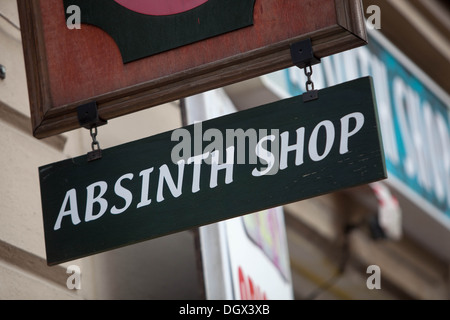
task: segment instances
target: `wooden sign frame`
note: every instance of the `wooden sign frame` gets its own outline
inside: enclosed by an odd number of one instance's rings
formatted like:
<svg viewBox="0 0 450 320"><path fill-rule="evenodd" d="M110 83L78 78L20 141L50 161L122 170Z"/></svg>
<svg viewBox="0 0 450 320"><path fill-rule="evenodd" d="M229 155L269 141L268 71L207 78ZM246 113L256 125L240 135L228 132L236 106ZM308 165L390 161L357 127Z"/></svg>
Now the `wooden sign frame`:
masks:
<svg viewBox="0 0 450 320"><path fill-rule="evenodd" d="M83 24L81 30L68 30L62 0L18 0L18 4L26 69L27 73L33 135L39 139L63 133L80 127L77 115L77 107L93 101L97 102L100 118L107 120L192 95L252 78L292 66L290 45L303 39L311 38L315 56L320 58L367 44L367 38L361 0L292 1L281 3L277 0L256 0L254 10L254 25L126 64L117 63L120 53L109 36L98 28Z"/></svg>

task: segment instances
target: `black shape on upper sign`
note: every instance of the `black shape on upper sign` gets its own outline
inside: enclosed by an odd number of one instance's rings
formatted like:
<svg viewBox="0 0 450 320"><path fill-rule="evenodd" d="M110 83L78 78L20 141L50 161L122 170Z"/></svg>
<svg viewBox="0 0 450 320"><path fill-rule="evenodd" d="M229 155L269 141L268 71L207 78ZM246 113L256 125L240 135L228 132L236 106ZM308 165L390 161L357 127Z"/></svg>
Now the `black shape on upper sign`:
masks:
<svg viewBox="0 0 450 320"><path fill-rule="evenodd" d="M136 12L129 9L112 0L64 0L65 13L70 5L75 5L81 8L81 23L90 24L100 28L111 36L117 44L122 55L123 62L127 63L219 35L252 25L255 0L210 0L188 11L170 15L149 15Z"/></svg>

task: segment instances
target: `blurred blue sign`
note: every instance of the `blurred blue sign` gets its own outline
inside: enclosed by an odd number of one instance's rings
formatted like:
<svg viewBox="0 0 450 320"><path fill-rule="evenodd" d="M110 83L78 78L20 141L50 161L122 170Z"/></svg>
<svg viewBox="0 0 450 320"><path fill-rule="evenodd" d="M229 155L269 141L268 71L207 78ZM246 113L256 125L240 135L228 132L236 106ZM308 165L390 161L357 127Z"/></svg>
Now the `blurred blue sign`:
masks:
<svg viewBox="0 0 450 320"><path fill-rule="evenodd" d="M399 183L407 193L423 200L450 218L450 100L448 94L438 87L420 70L384 38L376 34L369 37L369 45L322 59L322 63L313 67L314 73L312 77L317 89L369 75L373 76L378 106L389 177ZM282 97L299 95L305 91L306 78L303 71L297 68L291 68L264 77L263 80Z"/></svg>

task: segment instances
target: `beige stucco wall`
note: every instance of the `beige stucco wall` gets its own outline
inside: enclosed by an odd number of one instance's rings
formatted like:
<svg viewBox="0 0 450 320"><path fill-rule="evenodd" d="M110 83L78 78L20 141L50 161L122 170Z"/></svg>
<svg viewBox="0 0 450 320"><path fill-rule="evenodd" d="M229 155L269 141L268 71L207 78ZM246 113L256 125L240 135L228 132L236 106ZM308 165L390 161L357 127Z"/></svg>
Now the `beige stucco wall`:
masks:
<svg viewBox="0 0 450 320"><path fill-rule="evenodd" d="M150 244L146 243L89 257L54 267L47 267L46 262L38 170L40 166L83 154L91 150L91 140L88 130L81 129L66 133L54 139L38 140L32 136L27 86L16 0L0 1L0 63L7 68L6 80L0 80L0 193L0 300L11 299L80 299L177 297L194 298L198 287L193 234L188 232L172 237L166 237ZM170 130L181 126L181 118L177 101L113 120L107 125L99 128L98 139L103 149ZM65 284L70 274L66 274L66 268L72 264L81 268L82 290L69 290ZM179 287L170 284L169 276L178 282ZM192 281L181 281L185 277L190 277ZM175 262L183 258L184 264ZM171 275L163 270L171 270ZM141 273L141 279L135 277Z"/></svg>
<svg viewBox="0 0 450 320"><path fill-rule="evenodd" d="M19 26L19 22L16 1L0 1L0 13L12 23L7 22L4 18L0 18L0 63L6 67L7 71L6 80L0 82L0 100L8 105L13 107L18 111L24 115L29 115L27 87L22 85L26 82L26 76L23 58L20 30L12 25Z"/></svg>
<svg viewBox="0 0 450 320"><path fill-rule="evenodd" d="M25 69L22 49L18 15L15 1L1 1L0 6L0 13L4 16L0 20L0 64L4 65L7 71L5 80L0 80L0 165L3 169L0 178L0 299L53 299L79 298L79 294L65 289L65 283L59 284L52 279L52 272L45 271L45 250L37 168L46 163L61 160L64 156L62 152L46 143L34 139L30 134L29 108ZM61 269L56 269L54 279L58 278Z"/></svg>

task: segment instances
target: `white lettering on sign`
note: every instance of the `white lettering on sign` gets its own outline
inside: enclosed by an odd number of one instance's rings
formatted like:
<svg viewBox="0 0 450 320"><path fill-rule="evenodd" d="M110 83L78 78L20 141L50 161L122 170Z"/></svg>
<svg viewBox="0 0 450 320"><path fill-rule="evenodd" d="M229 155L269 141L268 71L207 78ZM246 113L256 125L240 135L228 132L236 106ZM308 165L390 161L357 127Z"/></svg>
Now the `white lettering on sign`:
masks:
<svg viewBox="0 0 450 320"><path fill-rule="evenodd" d="M85 221L87 222L96 220L102 216L106 212L108 207L108 203L106 199L102 198L106 192L108 188L108 184L104 181L99 181L87 187L87 196L85 216ZM100 209L98 213L94 214L94 204L97 203L100 205ZM99 193L95 196L95 190L99 188L100 189Z"/></svg>
<svg viewBox="0 0 450 320"><path fill-rule="evenodd" d="M60 210L58 216L57 220L54 227L54 230L57 230L61 228L61 226L62 218L66 216L70 216L74 225L81 223L78 212L76 189L72 189L68 191L67 191ZM67 206L69 206L69 210L66 210Z"/></svg>
<svg viewBox="0 0 450 320"><path fill-rule="evenodd" d="M274 166L275 162L275 158L272 152L270 152L266 149L263 147L263 143L267 141L275 142L276 138L273 134L269 136L263 137L257 144L255 148L255 152L257 156L267 164L267 168L262 171L259 170L255 168L252 172L252 175L256 177L267 175L271 171Z"/></svg>
<svg viewBox="0 0 450 320"><path fill-rule="evenodd" d="M99 219L109 211L113 215L122 214L133 205L133 194L130 190L130 184L140 183L139 188L141 192L136 208L148 207L153 203L151 194L156 195L157 203L165 201L167 197L178 198L183 195L183 183L186 171L191 169L192 175L191 193L198 193L201 189L201 177L207 169L209 173L209 188L213 189L223 185L233 184L234 177L235 158L239 158L235 151L245 152L242 146L228 146L224 152L225 162L220 161L223 147L213 143L214 147L206 146L203 153L190 157L186 160L179 158L176 163L176 170L171 170L166 163L157 169L152 167L136 172L137 179L133 173L125 173L117 179L113 186L104 181L97 181L89 185L83 190L70 189L66 193L61 205L54 227L55 231L61 229L62 222L64 217L70 217L73 225L81 224L77 192L84 192L86 196L86 202L83 221L88 222ZM321 162L329 156L335 144L339 154L342 155L351 152L350 140L363 128L365 122L364 115L358 111L344 116L335 124L329 120L322 121L313 128L300 127L296 131L296 143L289 145L289 130L278 135L278 130L271 130L271 134L267 134L267 130L259 130L266 135L256 139L251 139L256 145L249 144L249 160L258 159L263 168L257 166L248 172L254 177L277 174L281 170L285 170L289 165L288 160L289 156L295 157L295 166L301 166L307 161L306 154L312 162ZM172 149L172 156L182 154L186 156L190 154L192 140L186 129L174 130L171 141L181 141ZM252 131L239 129L233 134L226 132L231 136L243 134L247 135ZM113 187L115 198L110 199L106 197L109 187ZM194 131L197 136L201 128L201 122ZM245 143L245 139L237 139L238 143ZM214 135L221 134L220 130L215 130ZM197 147L200 151L202 144L200 141ZM152 185L152 181L157 182L156 187ZM205 132L212 133L211 128ZM318 141L324 139L324 144Z"/></svg>
<svg viewBox="0 0 450 320"><path fill-rule="evenodd" d="M118 214L122 213L127 210L130 205L131 205L132 199L132 193L127 189L122 186L121 183L124 179L132 180L134 176L134 175L130 173L123 176L118 179L116 183L114 188L115 192L117 195L125 200L125 204L123 208L119 209L115 206L111 209L111 213L114 214Z"/></svg>

